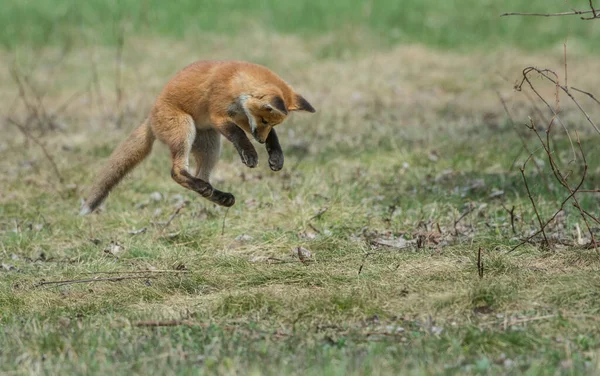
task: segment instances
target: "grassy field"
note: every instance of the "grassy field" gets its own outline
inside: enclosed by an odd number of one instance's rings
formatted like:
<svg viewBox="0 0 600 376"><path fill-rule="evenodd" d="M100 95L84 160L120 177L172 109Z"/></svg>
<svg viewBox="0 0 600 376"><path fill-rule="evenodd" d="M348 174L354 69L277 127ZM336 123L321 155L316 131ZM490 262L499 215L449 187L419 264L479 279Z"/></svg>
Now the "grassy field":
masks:
<svg viewBox="0 0 600 376"><path fill-rule="evenodd" d="M0 89L0 369L0 374L270 374L325 375L358 374L600 374L599 254L583 246L590 240L578 211L569 203L547 230L555 244L549 251L539 246L539 239L512 252L508 251L538 226L519 168L532 150L539 170L530 162L525 173L541 216L548 220L568 194L554 181L546 157L534 135L524 125L530 116L541 125L545 107L512 88L524 66L537 65L563 72L562 31L570 30L579 37L570 39L569 85L591 91L600 85L600 59L578 47L593 45L592 23L538 20L529 25L545 39L534 51L522 52L529 44L516 36L529 31L527 21L514 19L499 28L477 24L503 10L545 10L541 0L524 4L456 1L433 6L433 2L404 2L405 13L390 1L351 7L340 1L300 6L281 2L260 2L243 40L224 20L237 25L244 5L225 18L223 9L204 3L207 16L193 18L190 2L163 9L143 1L156 24L148 33L134 32L149 26L133 3L87 2L77 9L65 2L10 2L2 15L9 26L22 16L32 28L4 27L1 38L22 44L1 50ZM267 168L265 151L259 146L259 168L247 169L231 145L226 142L212 184L236 195L236 205L228 210L211 204L170 180L169 152L162 145L113 192L97 215L75 216L94 176L118 142L145 118L153 100L170 75L188 63L203 57L245 59L266 64L287 80L317 108L317 114L296 114L278 130L286 158L284 169L276 174ZM585 189L600 187L598 136L566 97L560 97L561 116L573 136L578 130L589 166ZM582 174L582 159L569 163L572 152L564 130L554 129L553 153L574 181ZM117 20L135 13L120 59L107 31L114 13ZM463 22L465 30L441 23L437 33L413 19L426 5L429 12ZM361 26L348 35L352 43L365 42L369 51L356 48L351 55L323 53L344 44L343 28L357 19ZM44 38L37 30L67 14L66 22L53 31L54 42L42 48L35 45ZM396 40L381 38L377 35L397 20L413 20ZM598 215L598 193L579 194L581 206ZM83 43L72 49L65 41L81 23ZM578 97L593 119L599 119L600 109L590 98ZM553 104L554 88L535 79L541 93ZM23 94L8 68L16 60ZM272 22L281 11L296 14L287 21ZM207 28L215 31L201 40L194 32ZM348 22L333 22L332 8ZM478 274L477 259L481 249L483 276ZM470 45L481 46L467 55L463 50ZM468 29L481 31L467 40ZM501 41L493 50L484 45Z"/></svg>

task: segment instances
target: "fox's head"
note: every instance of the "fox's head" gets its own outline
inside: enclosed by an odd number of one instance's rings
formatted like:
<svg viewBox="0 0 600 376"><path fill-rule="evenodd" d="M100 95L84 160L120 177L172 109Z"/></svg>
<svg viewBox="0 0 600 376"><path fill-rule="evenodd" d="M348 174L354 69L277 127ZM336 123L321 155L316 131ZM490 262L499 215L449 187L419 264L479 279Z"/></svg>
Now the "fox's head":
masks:
<svg viewBox="0 0 600 376"><path fill-rule="evenodd" d="M251 133L258 142L265 143L266 139L272 128L281 123L287 118L290 112L297 111L306 111L312 113L317 112L309 102L300 95L295 93L285 96L277 90L242 96L240 100L245 114L248 119L248 124L249 128L244 130Z"/></svg>

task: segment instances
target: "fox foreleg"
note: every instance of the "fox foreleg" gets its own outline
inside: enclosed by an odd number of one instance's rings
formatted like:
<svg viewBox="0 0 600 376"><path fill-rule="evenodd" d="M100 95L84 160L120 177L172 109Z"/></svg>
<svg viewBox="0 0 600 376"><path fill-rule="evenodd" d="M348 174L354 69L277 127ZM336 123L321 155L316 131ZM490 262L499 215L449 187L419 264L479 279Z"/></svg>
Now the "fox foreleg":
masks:
<svg viewBox="0 0 600 376"><path fill-rule="evenodd" d="M284 157L275 129L271 129L265 143L269 158L268 160L270 168L274 171L278 171L282 169L284 162Z"/></svg>

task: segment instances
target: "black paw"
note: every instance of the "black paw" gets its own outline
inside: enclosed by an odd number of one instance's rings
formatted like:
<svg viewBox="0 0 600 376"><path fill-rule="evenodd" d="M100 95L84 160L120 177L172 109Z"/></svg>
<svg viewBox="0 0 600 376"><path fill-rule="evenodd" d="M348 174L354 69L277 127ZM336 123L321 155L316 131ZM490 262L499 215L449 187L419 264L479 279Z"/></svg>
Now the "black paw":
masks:
<svg viewBox="0 0 600 376"><path fill-rule="evenodd" d="M269 160L268 160L270 168L274 171L278 171L282 169L284 164L284 157L282 152L275 152L269 155Z"/></svg>
<svg viewBox="0 0 600 376"><path fill-rule="evenodd" d="M222 206L229 207L233 206L235 203L235 198L231 193L219 191L215 190L210 198L211 201L217 204Z"/></svg>
<svg viewBox="0 0 600 376"><path fill-rule="evenodd" d="M241 150L240 153L241 158L244 164L249 167L252 168L256 167L258 164L258 155L256 151L254 150Z"/></svg>
<svg viewBox="0 0 600 376"><path fill-rule="evenodd" d="M195 179L192 185L192 189L202 196L205 197L210 197L213 193L214 189L211 185L202 181L199 181L199 179Z"/></svg>

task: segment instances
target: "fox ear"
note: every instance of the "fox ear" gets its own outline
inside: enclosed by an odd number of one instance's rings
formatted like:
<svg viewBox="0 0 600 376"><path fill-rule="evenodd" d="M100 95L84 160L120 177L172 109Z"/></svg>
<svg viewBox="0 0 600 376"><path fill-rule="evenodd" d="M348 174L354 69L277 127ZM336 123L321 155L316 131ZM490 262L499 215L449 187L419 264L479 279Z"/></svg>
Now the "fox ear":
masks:
<svg viewBox="0 0 600 376"><path fill-rule="evenodd" d="M274 111L272 110L277 110L281 112L286 115L288 114L288 110L286 109L285 104L283 100L280 96L275 96L270 103L263 105L263 108L270 112Z"/></svg>
<svg viewBox="0 0 600 376"><path fill-rule="evenodd" d="M305 98L298 94L296 94L294 100L295 103L288 109L291 111L306 111L311 113L315 113L316 111L313 107Z"/></svg>

